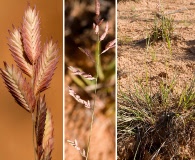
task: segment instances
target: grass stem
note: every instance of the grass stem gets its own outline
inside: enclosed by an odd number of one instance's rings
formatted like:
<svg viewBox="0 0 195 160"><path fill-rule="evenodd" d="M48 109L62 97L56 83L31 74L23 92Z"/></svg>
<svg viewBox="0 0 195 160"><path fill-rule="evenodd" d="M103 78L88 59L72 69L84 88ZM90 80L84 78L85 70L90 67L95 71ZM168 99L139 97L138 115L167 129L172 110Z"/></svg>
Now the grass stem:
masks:
<svg viewBox="0 0 195 160"><path fill-rule="evenodd" d="M33 144L34 152L35 160L38 160L37 155L37 147L35 141L35 125L34 114L32 113L33 129L33 135L32 133L33 137L32 135Z"/></svg>
<svg viewBox="0 0 195 160"><path fill-rule="evenodd" d="M95 93L94 99L94 103L92 107L92 113L90 127L89 139L88 140L87 151L86 160L88 160L90 148L90 145L92 133L94 120L94 118L95 105L96 99L97 89L98 79L100 74L103 75L102 68L101 70L100 63L100 46L99 33L97 36L97 42L96 57L96 73L95 86L94 95Z"/></svg>

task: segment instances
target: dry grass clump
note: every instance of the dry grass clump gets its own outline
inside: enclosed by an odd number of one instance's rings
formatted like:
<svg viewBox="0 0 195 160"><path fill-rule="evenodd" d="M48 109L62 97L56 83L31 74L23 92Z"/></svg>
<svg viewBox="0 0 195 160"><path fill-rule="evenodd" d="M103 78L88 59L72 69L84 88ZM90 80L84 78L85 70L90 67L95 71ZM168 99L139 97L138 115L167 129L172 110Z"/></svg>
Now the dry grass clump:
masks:
<svg viewBox="0 0 195 160"><path fill-rule="evenodd" d="M172 39L174 29L173 25L173 21L172 19L162 15L156 15L153 27L152 26L152 30L147 39L148 39L148 43L152 43L160 41L164 41L165 42L170 43L171 37Z"/></svg>
<svg viewBox="0 0 195 160"><path fill-rule="evenodd" d="M163 83L159 87L158 91L155 92L150 89L150 87L144 86L140 84L141 88L136 88L135 92L124 93L120 92L118 95L118 134L117 132L118 149L117 151L119 160L124 160L133 159L137 160L156 159L192 159L195 155L194 145L195 139L195 113L194 109L195 103L195 94L194 81L190 86L185 89L181 95L174 94L174 83L167 85Z"/></svg>
<svg viewBox="0 0 195 160"><path fill-rule="evenodd" d="M2 77L9 91L19 105L31 114L33 123L33 139L35 154L35 160L51 160L52 158L51 154L53 149L54 142L53 133L54 128L53 123L51 112L46 104L45 97L46 96L41 93L48 88L57 65L58 59L58 51L57 44L50 40L46 42L43 48L41 48L40 33L40 19L36 7L32 8L28 6L23 18L23 22L21 27L17 28L13 27L13 31L9 31L10 36L8 42L9 48L14 59L18 67L11 65L10 67L5 61L4 63L5 69L0 69ZM27 79L31 79L28 83Z"/></svg>

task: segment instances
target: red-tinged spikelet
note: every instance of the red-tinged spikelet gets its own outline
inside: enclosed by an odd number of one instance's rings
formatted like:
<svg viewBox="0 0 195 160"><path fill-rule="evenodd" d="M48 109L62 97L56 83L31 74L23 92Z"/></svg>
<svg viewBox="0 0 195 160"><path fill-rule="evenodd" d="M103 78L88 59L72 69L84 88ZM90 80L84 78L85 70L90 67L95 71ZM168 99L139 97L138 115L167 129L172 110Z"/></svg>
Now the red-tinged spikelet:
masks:
<svg viewBox="0 0 195 160"><path fill-rule="evenodd" d="M100 4L99 0L95 0L95 11L97 16L101 15L100 14Z"/></svg>
<svg viewBox="0 0 195 160"><path fill-rule="evenodd" d="M46 115L47 109L45 99L45 94L43 98L39 97L37 104L37 112L36 121L35 128L36 140L38 149L37 150L37 154L39 158L42 156L43 150L42 146L43 136L45 128Z"/></svg>
<svg viewBox="0 0 195 160"><path fill-rule="evenodd" d="M29 6L25 13L23 20L22 29L22 35L24 47L25 53L26 51L27 56L32 64L34 64L41 53L41 49L40 32L40 20L37 12L35 7L33 8L32 8Z"/></svg>
<svg viewBox="0 0 195 160"><path fill-rule="evenodd" d="M14 28L13 31L14 32L9 31L10 37L8 40L8 44L11 52L12 52L12 55L14 59L17 64L17 65L23 72L24 73L31 77L32 77L32 67L30 63L28 63L27 57L25 57L24 51L23 47L21 34L18 29Z"/></svg>
<svg viewBox="0 0 195 160"><path fill-rule="evenodd" d="M78 47L80 51L84 53L86 56L90 58L91 61L92 59L92 62L96 63L95 62L95 61L92 55L90 50L88 49L84 49L80 47Z"/></svg>
<svg viewBox="0 0 195 160"><path fill-rule="evenodd" d="M48 108L47 112L45 124L45 128L43 140L42 144L43 150L43 154L44 160L46 159L47 160L51 160L51 153L53 149L54 141L53 136L53 132L54 128L53 127L53 123L51 113L49 109Z"/></svg>
<svg viewBox="0 0 195 160"><path fill-rule="evenodd" d="M97 79L93 77L89 74L85 74L87 73L81 71L77 68L71 66L67 67L70 69L68 70L72 70L71 71L74 75L78 75L82 76L82 77L87 79L89 80L93 80Z"/></svg>
<svg viewBox="0 0 195 160"><path fill-rule="evenodd" d="M108 43L105 48L102 52L101 54L102 54L109 50L110 49L115 47L116 43L116 39L113 40L109 42Z"/></svg>
<svg viewBox="0 0 195 160"><path fill-rule="evenodd" d="M34 88L34 92L37 96L38 93L43 91L47 89L48 88L53 75L56 68L57 62L58 62L58 58L57 53L58 53L57 44L52 42L52 40L51 40L47 43L46 43L43 49L43 52L38 61L35 70Z"/></svg>
<svg viewBox="0 0 195 160"><path fill-rule="evenodd" d="M76 139L74 141L68 140L66 141L71 145L78 151L80 152L78 153L82 154L80 155L86 158L86 153L84 149L82 151L81 149L78 145L78 143Z"/></svg>
<svg viewBox="0 0 195 160"><path fill-rule="evenodd" d="M4 80L5 84L6 84L9 91L15 99L18 104L29 112L33 112L35 105L35 98L33 94L33 92L30 86L27 82L25 78L22 76L22 72L21 71L14 68L13 65L11 67L6 64L8 63L4 62L5 69L3 70L2 68L0 71L1 71L1 75Z"/></svg>
<svg viewBox="0 0 195 160"><path fill-rule="evenodd" d="M89 100L85 101L86 100L81 99L81 97L74 92L74 90L69 87L69 95L70 95L78 102L82 104L85 104L83 105L87 108L91 108L90 101Z"/></svg>
<svg viewBox="0 0 195 160"><path fill-rule="evenodd" d="M106 24L105 30L101 37L100 36L100 41L104 40L107 34L108 34L109 26L108 21Z"/></svg>

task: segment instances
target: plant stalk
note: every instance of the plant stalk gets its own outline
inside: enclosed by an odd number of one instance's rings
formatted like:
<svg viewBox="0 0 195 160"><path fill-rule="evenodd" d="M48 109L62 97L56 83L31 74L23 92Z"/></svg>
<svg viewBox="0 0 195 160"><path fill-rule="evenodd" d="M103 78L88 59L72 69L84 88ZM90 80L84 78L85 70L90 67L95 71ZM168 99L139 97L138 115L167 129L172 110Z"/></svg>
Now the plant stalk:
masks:
<svg viewBox="0 0 195 160"><path fill-rule="evenodd" d="M94 103L92 107L92 114L91 118L90 131L88 140L87 151L86 160L88 160L89 157L90 145L92 133L94 120L94 116L95 104L96 101L97 87L99 75L99 73L103 73L100 66L100 44L99 35L98 33L97 39L97 43L96 58L97 56L96 61L96 73L95 86L94 95L95 93L94 102Z"/></svg>
<svg viewBox="0 0 195 160"><path fill-rule="evenodd" d="M37 147L35 141L35 127L34 114L32 113L33 129L33 138L32 136L33 142L34 154L35 160L38 160L37 153Z"/></svg>

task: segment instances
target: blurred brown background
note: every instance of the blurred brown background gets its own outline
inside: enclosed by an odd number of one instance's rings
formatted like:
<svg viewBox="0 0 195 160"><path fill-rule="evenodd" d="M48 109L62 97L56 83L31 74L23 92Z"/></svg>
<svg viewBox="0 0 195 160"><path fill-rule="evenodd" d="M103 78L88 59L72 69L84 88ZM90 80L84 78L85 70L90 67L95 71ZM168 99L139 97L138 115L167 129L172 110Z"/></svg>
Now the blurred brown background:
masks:
<svg viewBox="0 0 195 160"><path fill-rule="evenodd" d="M55 143L54 146L54 150L52 154L53 160L62 160L63 149L62 148L63 144L62 131L63 133L62 124L63 120L62 109L63 111L62 102L62 38L63 38L62 21L63 14L62 10L63 4L62 0L49 1L47 0L28 0L31 5L32 6L36 5L37 9L39 12L41 20L41 25L42 45L49 38L52 36L55 41L58 41L59 49L60 60L59 62L49 89L45 92L46 94L46 102L52 113L53 114ZM32 128L31 115L28 113L17 104L15 102L13 98L6 88L4 84L2 79L0 77L0 94L1 92L0 101L1 102L0 109L0 160L34 160L34 156L32 138ZM0 67L3 68L3 61L5 61L9 64L15 64L12 57L7 45L8 29L12 30L12 24L17 27L21 26L23 14L27 6L27 0L23 0L18 1L8 0L0 0Z"/></svg>
<svg viewBox="0 0 195 160"><path fill-rule="evenodd" d="M70 76L72 76L71 72L67 68L70 66L77 67L90 74L95 75L95 69L94 65L87 56L78 49L78 47L90 49L92 57L94 57L96 40L97 40L97 36L92 28L95 17L95 9L94 0L73 0L75 1L67 0L65 2L65 92L65 140L72 140L77 139L80 148L87 150L87 145L89 133L89 128L91 120L91 112L85 107L74 100L68 93L68 86L71 86L73 90L85 100L89 100L93 103L92 99L95 95L93 89L91 91L87 90L88 86L84 85L81 88L78 83ZM95 111L95 116L91 141L91 145L89 157L90 160L115 160L115 54L113 48L101 56L102 67L105 77L97 82L100 87L97 91ZM100 28L100 36L103 32L105 27L105 22L109 21L109 32L105 39L101 44L102 49L104 49L106 44L115 38L115 1L111 0L100 0L101 6L101 17L104 21ZM83 159L75 149L75 148L66 142L65 145L65 154L66 160L81 160Z"/></svg>

